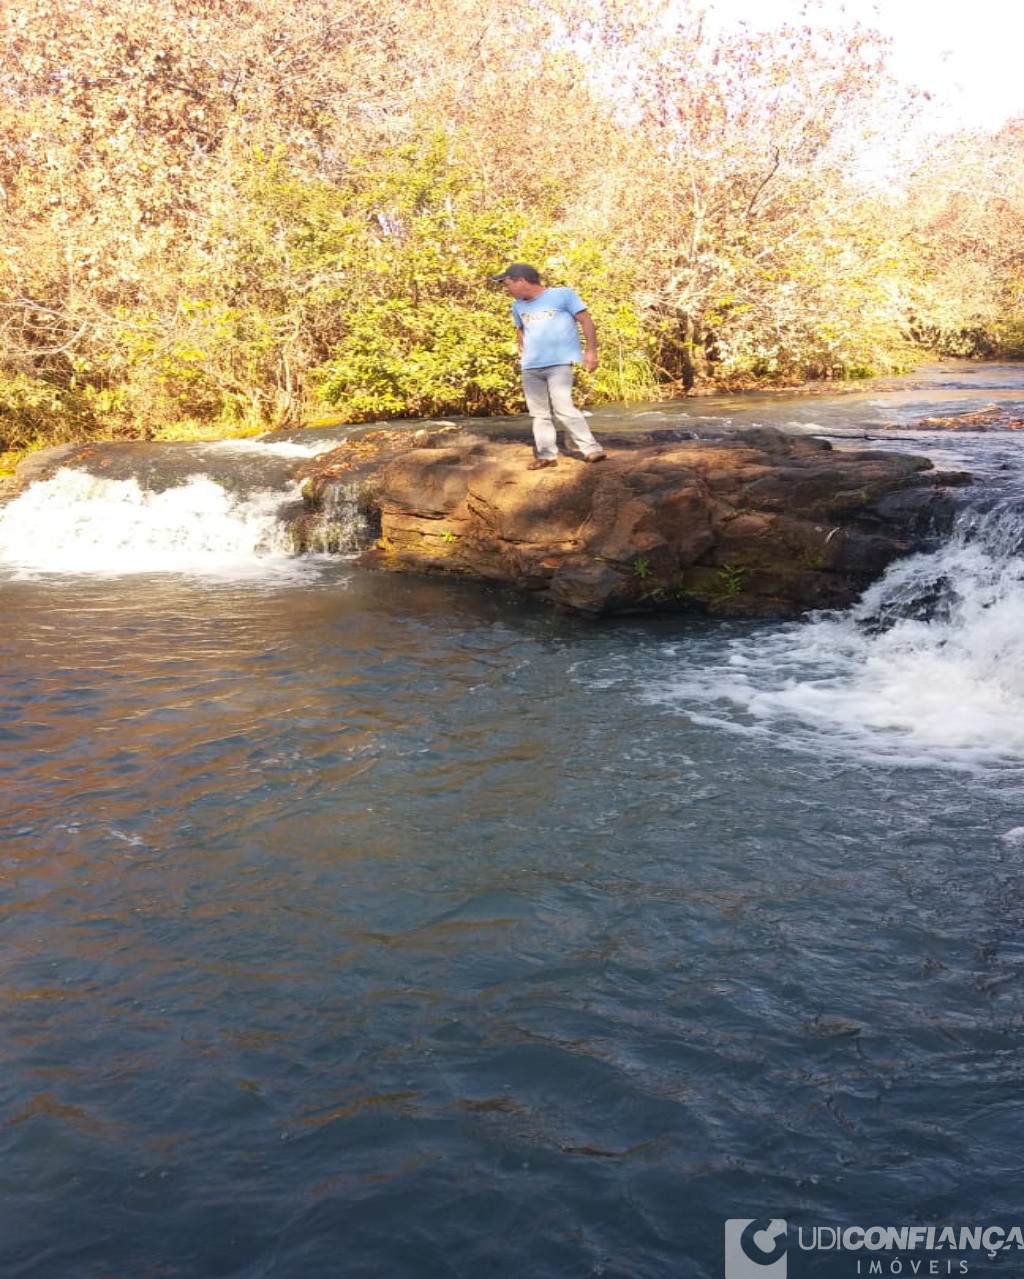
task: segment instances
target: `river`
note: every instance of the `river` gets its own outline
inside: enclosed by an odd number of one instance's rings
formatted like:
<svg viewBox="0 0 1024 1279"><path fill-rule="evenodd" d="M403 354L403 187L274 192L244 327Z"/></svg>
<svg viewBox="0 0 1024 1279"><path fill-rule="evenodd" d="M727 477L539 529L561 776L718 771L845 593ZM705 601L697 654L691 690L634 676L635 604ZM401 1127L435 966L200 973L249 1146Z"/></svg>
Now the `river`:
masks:
<svg viewBox="0 0 1024 1279"><path fill-rule="evenodd" d="M176 479L63 471L0 509L2 646L0 911L4 962L0 1048L0 1275L5 1279L576 1279L779 1279L835 1279L877 1273L1019 1275L1024 1104L1024 534L1020 432L906 430L920 415L1024 406L1024 367L947 365L855 396L717 399L596 411L594 430L771 423L850 445L908 449L979 476L958 530L939 551L898 563L851 612L778 625L677 617L585 624L489 587L366 573L344 556L291 557L276 525L290 465L336 442L337 431L171 450ZM1010 1249L914 1245L865 1247L857 1228L946 1226L1002 1229ZM775 1259L736 1241L745 1222L773 1223L788 1250Z"/></svg>

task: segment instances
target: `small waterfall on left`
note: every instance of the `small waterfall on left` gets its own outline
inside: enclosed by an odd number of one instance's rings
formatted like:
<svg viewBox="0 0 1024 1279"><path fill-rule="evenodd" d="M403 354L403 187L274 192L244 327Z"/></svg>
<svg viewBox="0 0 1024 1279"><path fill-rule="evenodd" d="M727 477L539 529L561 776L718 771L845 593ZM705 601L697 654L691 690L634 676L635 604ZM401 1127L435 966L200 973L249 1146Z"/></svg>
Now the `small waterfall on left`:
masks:
<svg viewBox="0 0 1024 1279"><path fill-rule="evenodd" d="M311 567L308 553L346 554L358 550L360 526L355 497L338 492L328 511L306 513L298 481L288 480L283 487L237 488L201 472L185 476L167 487L149 488L138 477L116 478L94 474L87 470L67 467L31 484L21 494L0 507L0 567L11 574L33 576L41 574L102 575L160 573L239 575L303 572Z"/></svg>
<svg viewBox="0 0 1024 1279"><path fill-rule="evenodd" d="M261 491L237 498L215 481L198 474L180 484L157 492L143 488L137 479L109 479L75 469L61 469L51 478L32 484L24 493L0 510L0 564L26 572L88 574L193 571L221 571L290 555L287 531L276 516L280 505L295 495Z"/></svg>

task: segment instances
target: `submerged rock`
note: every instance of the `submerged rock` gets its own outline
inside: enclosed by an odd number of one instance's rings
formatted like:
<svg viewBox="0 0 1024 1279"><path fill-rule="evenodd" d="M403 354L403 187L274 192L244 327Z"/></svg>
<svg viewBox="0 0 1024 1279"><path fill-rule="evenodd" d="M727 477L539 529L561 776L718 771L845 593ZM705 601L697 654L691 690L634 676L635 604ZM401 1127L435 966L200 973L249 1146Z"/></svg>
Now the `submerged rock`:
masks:
<svg viewBox="0 0 1024 1279"><path fill-rule="evenodd" d="M597 467L563 456L556 467L530 472L532 453L526 444L464 434L425 436L360 477L362 500L379 522L379 536L360 562L381 570L456 574L515 587L569 610L594 616L698 609L723 616L778 617L851 604L894 558L925 547L950 523L954 506L947 487L966 477L935 474L928 459L885 452L835 450L824 440L761 428L714 440L605 437L608 459ZM308 477L305 496L312 509L328 498L339 460L328 454Z"/></svg>

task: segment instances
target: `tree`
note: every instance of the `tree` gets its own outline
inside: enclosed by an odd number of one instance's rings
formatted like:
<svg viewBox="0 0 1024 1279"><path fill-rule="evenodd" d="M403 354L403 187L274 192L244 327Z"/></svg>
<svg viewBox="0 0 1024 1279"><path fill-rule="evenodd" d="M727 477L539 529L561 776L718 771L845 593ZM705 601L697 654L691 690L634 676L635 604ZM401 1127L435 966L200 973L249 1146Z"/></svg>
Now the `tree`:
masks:
<svg viewBox="0 0 1024 1279"><path fill-rule="evenodd" d="M687 0L551 0L529 7L498 0L170 0L0 0L0 449L95 432L142 435L210 426L219 431L300 421L324 399L351 416L487 411L519 406L505 299L485 281L507 259L534 260L549 280L578 286L600 322L605 361L583 392L595 398L653 397L653 369L670 387L855 374L904 362L907 336L961 350L1021 341L1021 122L997 138L948 142L939 162L920 166L903 196L889 196L858 171L858 150L869 132L893 127L882 39L865 29L716 32Z"/></svg>
<svg viewBox="0 0 1024 1279"><path fill-rule="evenodd" d="M972 132L936 141L924 161L908 175L903 213L907 238L915 245L916 268L910 281L915 335L949 353L961 355L1024 354L1024 117L1012 121L995 134Z"/></svg>
<svg viewBox="0 0 1024 1279"><path fill-rule="evenodd" d="M859 339L856 318L867 306L873 333L893 323L890 291L875 287L880 262L890 258L884 222L873 221L861 189L850 177L858 146L884 91L885 41L858 26L842 32L788 26L766 33L712 33L699 13L670 21L672 7L649 0L639 23L621 6L601 5L588 33L590 60L602 64L623 134L614 198L607 202L617 246L635 263L649 315L662 336L662 363L687 386L712 364L720 375L816 373L863 363L873 342Z"/></svg>

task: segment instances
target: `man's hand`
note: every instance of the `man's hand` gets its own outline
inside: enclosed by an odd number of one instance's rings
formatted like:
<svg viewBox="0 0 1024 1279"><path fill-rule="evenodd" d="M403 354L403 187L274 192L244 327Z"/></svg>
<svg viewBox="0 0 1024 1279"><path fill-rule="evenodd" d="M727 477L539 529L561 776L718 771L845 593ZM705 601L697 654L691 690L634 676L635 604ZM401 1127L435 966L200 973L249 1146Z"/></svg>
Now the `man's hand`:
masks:
<svg viewBox="0 0 1024 1279"><path fill-rule="evenodd" d="M598 366L599 361L597 350L589 347L585 351L583 357L583 364L585 369L589 372L594 372Z"/></svg>

